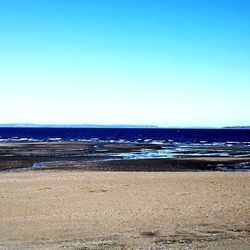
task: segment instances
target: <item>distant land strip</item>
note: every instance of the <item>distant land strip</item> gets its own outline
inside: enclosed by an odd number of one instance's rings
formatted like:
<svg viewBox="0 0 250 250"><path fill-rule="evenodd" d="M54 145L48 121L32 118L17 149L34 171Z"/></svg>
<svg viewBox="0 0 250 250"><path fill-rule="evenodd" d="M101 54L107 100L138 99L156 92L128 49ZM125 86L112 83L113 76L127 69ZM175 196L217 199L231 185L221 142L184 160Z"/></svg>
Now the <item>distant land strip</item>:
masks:
<svg viewBox="0 0 250 250"><path fill-rule="evenodd" d="M215 127L176 127L159 126L155 125L141 125L121 124L110 124L106 125L100 124L43 124L23 123L6 123L4 124L0 124L0 128L6 127L7 128L155 128L176 129L250 129L250 126L235 126Z"/></svg>
<svg viewBox="0 0 250 250"><path fill-rule="evenodd" d="M6 124L0 124L0 127L4 127L23 128L64 128L161 128L155 125L128 125L124 124L118 125L110 125L92 124L41 124L23 123L10 123Z"/></svg>
<svg viewBox="0 0 250 250"><path fill-rule="evenodd" d="M227 127L222 127L225 129L250 129L250 126L229 126Z"/></svg>

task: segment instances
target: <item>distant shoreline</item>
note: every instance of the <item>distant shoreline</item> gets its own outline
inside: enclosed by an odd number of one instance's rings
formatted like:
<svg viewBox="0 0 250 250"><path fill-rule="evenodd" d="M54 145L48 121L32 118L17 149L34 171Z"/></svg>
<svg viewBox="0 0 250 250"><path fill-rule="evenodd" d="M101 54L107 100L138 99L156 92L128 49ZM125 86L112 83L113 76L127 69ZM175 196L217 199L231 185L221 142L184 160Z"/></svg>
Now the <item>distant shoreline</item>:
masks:
<svg viewBox="0 0 250 250"><path fill-rule="evenodd" d="M112 124L108 125L98 124L43 124L23 123L7 123L5 124L0 124L0 128L119 128L123 129L122 128L126 129L130 128L147 129L147 128L152 129L200 129L250 129L250 126L235 126L215 127L166 127L154 125L140 125L120 124L116 125Z"/></svg>
<svg viewBox="0 0 250 250"><path fill-rule="evenodd" d="M223 129L250 129L250 126L235 126L233 127L223 127Z"/></svg>
<svg viewBox="0 0 250 250"><path fill-rule="evenodd" d="M0 127L12 128L162 128L155 125L128 125L124 124L118 125L110 125L92 124L0 124Z"/></svg>

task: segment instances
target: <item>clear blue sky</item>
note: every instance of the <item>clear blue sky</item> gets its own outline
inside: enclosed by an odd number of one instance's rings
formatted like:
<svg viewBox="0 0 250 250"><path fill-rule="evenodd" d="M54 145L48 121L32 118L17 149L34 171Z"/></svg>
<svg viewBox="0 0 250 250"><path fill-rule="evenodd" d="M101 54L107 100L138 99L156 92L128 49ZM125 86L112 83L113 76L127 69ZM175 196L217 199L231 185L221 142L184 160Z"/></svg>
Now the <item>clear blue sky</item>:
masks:
<svg viewBox="0 0 250 250"><path fill-rule="evenodd" d="M250 125L250 0L233 0L99 0L0 0L0 123L15 123L19 122L68 124L87 123L110 124L153 124L163 126L178 126L182 127L203 126Z"/></svg>

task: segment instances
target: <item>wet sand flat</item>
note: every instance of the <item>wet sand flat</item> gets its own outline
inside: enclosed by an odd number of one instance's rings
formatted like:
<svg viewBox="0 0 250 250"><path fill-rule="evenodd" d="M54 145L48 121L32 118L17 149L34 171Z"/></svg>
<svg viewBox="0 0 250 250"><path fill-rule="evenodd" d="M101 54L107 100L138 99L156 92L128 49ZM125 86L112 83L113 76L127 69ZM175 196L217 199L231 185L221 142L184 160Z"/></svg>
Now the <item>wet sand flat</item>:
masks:
<svg viewBox="0 0 250 250"><path fill-rule="evenodd" d="M134 249L250 249L250 173L194 172L97 172L71 171L49 171L31 171L7 173L0 173L0 249Z"/></svg>
<svg viewBox="0 0 250 250"><path fill-rule="evenodd" d="M145 143L110 143L84 142L53 142L31 143L18 143L0 143L0 172L26 170L39 166L38 168L46 170L50 169L93 171L153 171L151 172L163 171L234 171L239 169L245 171L249 171L250 167L249 147L241 148L241 149L233 147L226 148L221 146L219 147L215 146L209 149L206 145L201 145L199 149L192 149L209 153L212 149L216 156L209 155L205 156L193 156L187 148L182 152L183 156L164 157L160 158L153 156L147 157L153 152L159 154L164 147L162 145ZM118 154L135 155L146 150L147 153L141 158L125 158ZM221 152L230 153L227 157L218 156ZM171 147L170 151L176 150Z"/></svg>

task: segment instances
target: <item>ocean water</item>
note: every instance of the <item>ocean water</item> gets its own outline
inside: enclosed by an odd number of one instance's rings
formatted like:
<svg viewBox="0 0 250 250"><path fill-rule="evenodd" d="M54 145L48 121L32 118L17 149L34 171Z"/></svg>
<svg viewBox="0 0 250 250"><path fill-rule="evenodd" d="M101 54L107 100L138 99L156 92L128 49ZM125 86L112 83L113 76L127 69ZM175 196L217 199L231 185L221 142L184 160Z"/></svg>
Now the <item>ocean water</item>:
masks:
<svg viewBox="0 0 250 250"><path fill-rule="evenodd" d="M127 129L123 128L0 128L0 142L23 141L42 141L40 142L49 141L95 141L126 142L140 142L149 143L153 141L172 142L189 144L196 143L233 143L246 144L250 142L250 129L172 129L152 128L154 129L146 128L142 129L136 128L131 128Z"/></svg>

